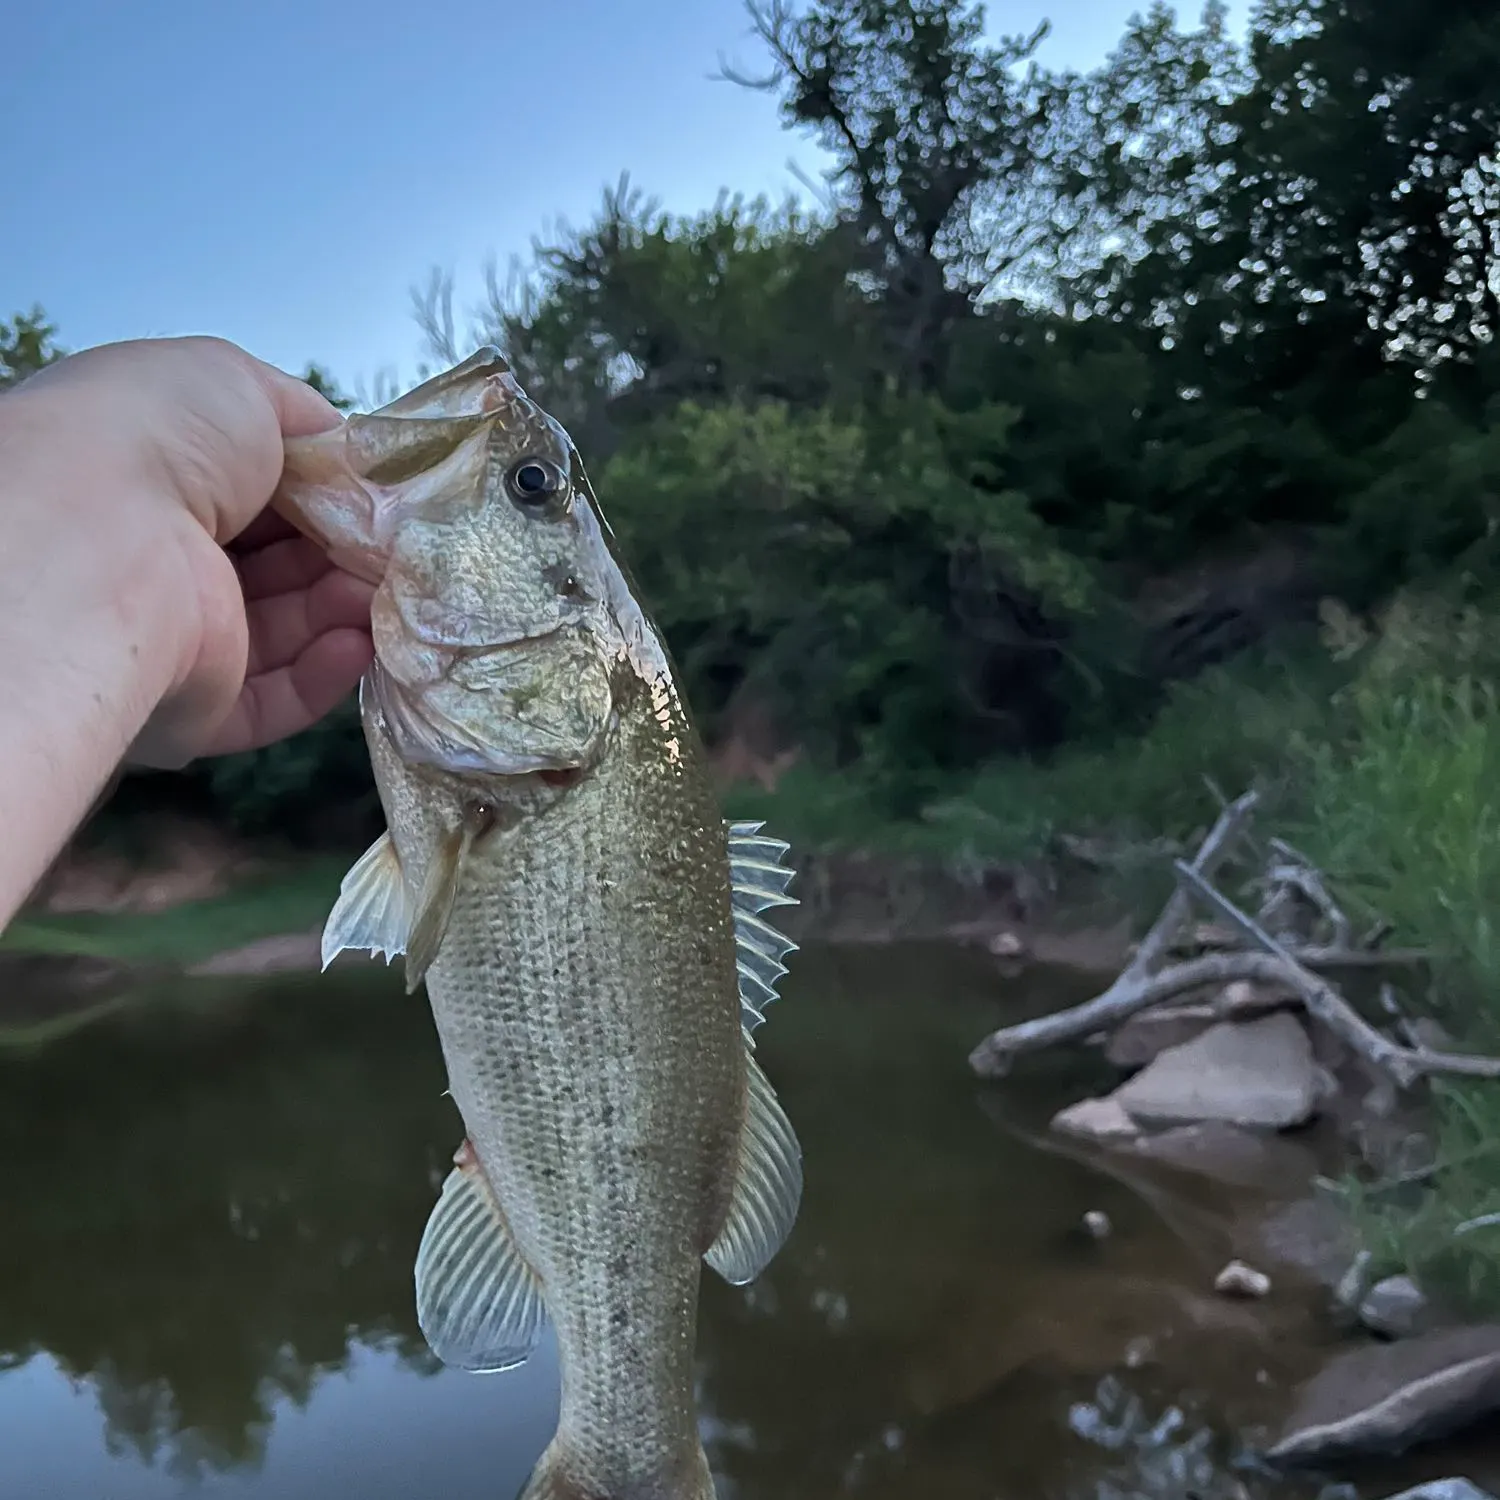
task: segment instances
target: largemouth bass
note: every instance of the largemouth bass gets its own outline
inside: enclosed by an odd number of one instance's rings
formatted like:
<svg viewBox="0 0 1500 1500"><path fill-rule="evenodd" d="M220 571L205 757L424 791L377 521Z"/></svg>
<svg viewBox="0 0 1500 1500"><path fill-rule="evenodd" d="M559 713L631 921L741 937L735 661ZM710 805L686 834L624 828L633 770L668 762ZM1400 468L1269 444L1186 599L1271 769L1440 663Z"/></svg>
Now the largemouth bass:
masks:
<svg viewBox="0 0 1500 1500"><path fill-rule="evenodd" d="M523 1492L523 1500L710 1500L715 1493L697 1427L693 1360L702 1262L736 1285L752 1281L778 1252L797 1215L803 1181L799 1143L754 1055L753 1032L794 947L760 914L790 900L786 847L753 824L723 823L696 731L662 639L642 605L567 432L527 397L496 349L487 350L332 434L290 442L276 506L348 568L378 585L371 612L377 656L360 687L361 718L388 829L347 874L324 931L324 966L344 948L403 957L409 992L424 981L465 1136L415 1254L416 1307L425 1338L444 1363L477 1373L514 1368L535 1349L550 1319L561 1356L561 1407L557 1430Z"/></svg>

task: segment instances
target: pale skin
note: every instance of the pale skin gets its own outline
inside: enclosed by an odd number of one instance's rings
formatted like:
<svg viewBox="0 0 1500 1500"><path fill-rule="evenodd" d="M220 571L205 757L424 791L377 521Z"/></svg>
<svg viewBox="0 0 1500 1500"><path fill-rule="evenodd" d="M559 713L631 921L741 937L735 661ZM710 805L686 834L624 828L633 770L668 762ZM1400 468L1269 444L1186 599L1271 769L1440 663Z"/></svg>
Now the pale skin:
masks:
<svg viewBox="0 0 1500 1500"><path fill-rule="evenodd" d="M220 339L178 337L104 345L69 357L0 396L0 928L12 917L123 763L175 769L197 758L264 746L309 726L345 698L371 660L370 586L343 572L266 507L282 471L284 439L325 431L343 419L313 388Z"/></svg>

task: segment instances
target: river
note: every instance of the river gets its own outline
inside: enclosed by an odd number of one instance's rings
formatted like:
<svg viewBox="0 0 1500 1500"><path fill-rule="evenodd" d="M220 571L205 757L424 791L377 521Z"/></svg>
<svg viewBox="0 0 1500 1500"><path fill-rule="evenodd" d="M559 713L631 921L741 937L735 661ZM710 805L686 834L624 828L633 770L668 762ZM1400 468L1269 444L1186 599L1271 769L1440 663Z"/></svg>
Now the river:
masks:
<svg viewBox="0 0 1500 1500"><path fill-rule="evenodd" d="M65 1500L163 1500L168 1497L508 1500L520 1487L554 1422L556 1367L550 1343L523 1370L480 1379L435 1368L414 1325L410 1264L423 1224L460 1134L425 1001L403 995L397 971L374 965L313 976L196 985L121 1012L33 1056L0 1058L0 1495ZM1059 999L1028 978L1002 985L982 957L936 947L805 950L759 1037L761 1056L805 1144L807 1193L795 1234L759 1284L735 1291L706 1275L700 1343L703 1428L723 1500L1126 1500L1290 1500L1381 1495L1469 1460L1452 1452L1369 1475L1283 1480L1261 1473L1250 1455L1258 1431L1322 1354L1313 1290L1284 1279L1266 1304L1230 1304L1209 1291L1236 1207L1219 1188L1141 1189L1038 1135L1055 1105L1078 1092L1074 1062L1043 1058L1005 1086L979 1086L965 1069L968 1047L999 1020ZM1081 1227L1088 1210L1106 1213L1114 1232L1097 1241ZM1500 1475L1495 1451L1469 1459L1476 1479Z"/></svg>

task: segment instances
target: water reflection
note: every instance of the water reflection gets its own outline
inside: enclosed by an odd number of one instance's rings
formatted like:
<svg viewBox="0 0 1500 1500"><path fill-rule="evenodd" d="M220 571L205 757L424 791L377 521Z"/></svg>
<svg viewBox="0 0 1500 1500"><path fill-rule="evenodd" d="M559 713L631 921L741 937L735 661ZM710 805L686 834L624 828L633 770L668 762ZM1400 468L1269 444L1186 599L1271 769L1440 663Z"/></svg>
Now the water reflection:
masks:
<svg viewBox="0 0 1500 1500"><path fill-rule="evenodd" d="M451 1500L513 1495L552 1430L556 1373L550 1344L523 1370L481 1380L438 1370L417 1333L412 1305L411 1258L459 1131L426 1007L375 967L255 989L196 989L90 1030L32 1060L0 1059L0 1494L152 1500L182 1492L296 1499L346 1492L375 1500L432 1492ZM765 1279L743 1292L706 1279L700 1372L704 1433L725 1500L838 1496L1095 1500L1139 1494L1229 1500L1268 1493L1225 1434L1254 1426L1309 1353L1261 1310L1225 1303L1202 1290L1213 1253L1128 1184L998 1126L1043 1121L1057 1094L1046 1067L984 1096L965 1072L967 1047L1000 1016L993 975L982 961L921 949L804 954L760 1046L805 1144L807 1188L800 1225ZM1106 1209L1115 1233L1101 1245L1079 1229L1088 1209ZM1006 1004L1042 1004L1017 990ZM1282 1484L1278 1497L1318 1493Z"/></svg>

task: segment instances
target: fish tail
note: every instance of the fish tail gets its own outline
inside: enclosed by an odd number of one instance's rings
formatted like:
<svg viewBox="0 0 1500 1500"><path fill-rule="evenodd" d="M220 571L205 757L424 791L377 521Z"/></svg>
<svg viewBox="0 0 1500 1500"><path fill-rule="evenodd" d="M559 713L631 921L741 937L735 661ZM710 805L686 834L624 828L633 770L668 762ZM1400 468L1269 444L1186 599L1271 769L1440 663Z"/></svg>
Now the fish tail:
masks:
<svg viewBox="0 0 1500 1500"><path fill-rule="evenodd" d="M598 1484L576 1472L565 1453L554 1442L543 1454L518 1500L717 1500L706 1456L700 1447L684 1473L674 1481L660 1475L637 1478L625 1485L601 1489Z"/></svg>

